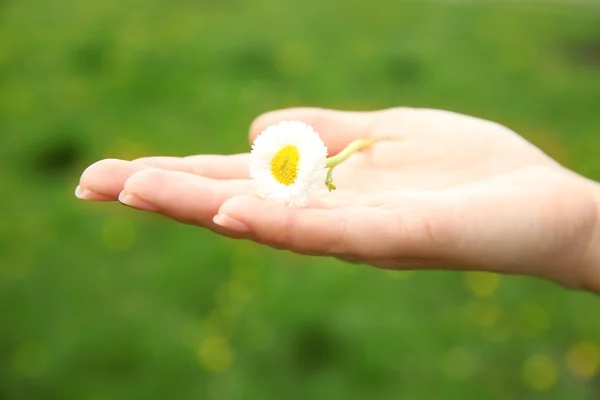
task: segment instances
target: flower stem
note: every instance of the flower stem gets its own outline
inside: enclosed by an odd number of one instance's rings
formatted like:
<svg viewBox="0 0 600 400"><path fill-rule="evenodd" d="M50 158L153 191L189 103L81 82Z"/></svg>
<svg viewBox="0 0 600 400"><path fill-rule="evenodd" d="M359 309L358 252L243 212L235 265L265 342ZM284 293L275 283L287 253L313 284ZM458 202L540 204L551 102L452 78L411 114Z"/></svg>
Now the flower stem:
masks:
<svg viewBox="0 0 600 400"><path fill-rule="evenodd" d="M329 191L332 191L336 189L336 187L333 183L332 170L337 166L343 162L353 154L358 151L372 146L375 140L369 139L357 139L349 144L349 145L340 152L334 156L330 157L326 160L326 167L328 170L326 178L325 183Z"/></svg>

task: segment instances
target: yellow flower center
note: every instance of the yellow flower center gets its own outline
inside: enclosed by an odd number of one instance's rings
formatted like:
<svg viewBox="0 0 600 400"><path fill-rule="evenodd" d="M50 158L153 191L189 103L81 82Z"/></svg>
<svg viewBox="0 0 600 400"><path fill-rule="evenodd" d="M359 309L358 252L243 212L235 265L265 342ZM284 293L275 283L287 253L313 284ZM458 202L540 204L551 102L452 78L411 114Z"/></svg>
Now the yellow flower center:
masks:
<svg viewBox="0 0 600 400"><path fill-rule="evenodd" d="M273 158L271 162L271 172L273 177L280 183L284 185L290 185L295 182L297 175L300 156L299 152L296 146L291 145L287 145L280 150Z"/></svg>

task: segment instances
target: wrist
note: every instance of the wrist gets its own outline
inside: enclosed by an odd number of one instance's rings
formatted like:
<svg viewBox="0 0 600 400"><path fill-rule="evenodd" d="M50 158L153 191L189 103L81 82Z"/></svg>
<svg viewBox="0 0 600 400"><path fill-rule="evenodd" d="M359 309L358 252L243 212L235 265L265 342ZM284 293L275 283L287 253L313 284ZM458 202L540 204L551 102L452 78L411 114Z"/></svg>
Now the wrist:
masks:
<svg viewBox="0 0 600 400"><path fill-rule="evenodd" d="M585 290L591 291L600 294L600 184L597 182L586 180L589 187L596 206L596 216L593 231L583 258L582 269L582 285Z"/></svg>

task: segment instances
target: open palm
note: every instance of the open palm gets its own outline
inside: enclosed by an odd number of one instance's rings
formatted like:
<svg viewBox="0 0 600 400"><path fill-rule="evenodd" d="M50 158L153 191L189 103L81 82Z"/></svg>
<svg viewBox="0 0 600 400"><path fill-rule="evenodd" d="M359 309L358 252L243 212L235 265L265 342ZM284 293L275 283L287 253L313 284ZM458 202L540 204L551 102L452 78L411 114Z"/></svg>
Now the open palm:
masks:
<svg viewBox="0 0 600 400"><path fill-rule="evenodd" d="M89 167L82 176L77 196L88 200L109 201L119 200L130 207L158 212L172 219L209 228L226 236L249 239L278 248L305 254L327 255L384 268L437 268L476 269L544 277L571 287L581 287L598 279L587 263L592 241L598 234L598 212L591 183L567 170L515 133L501 125L467 116L439 110L399 108L373 112L348 112L303 108L271 112L260 117L251 125L251 140L268 126L282 120L300 120L313 126L334 155L354 140L367 137L377 139L372 148L354 155L334 170L334 182L338 189L330 194L324 186L305 209L289 209L269 203L256 197L252 182L248 178L247 154L226 156L204 155L183 158L153 157L132 161L104 160Z"/></svg>

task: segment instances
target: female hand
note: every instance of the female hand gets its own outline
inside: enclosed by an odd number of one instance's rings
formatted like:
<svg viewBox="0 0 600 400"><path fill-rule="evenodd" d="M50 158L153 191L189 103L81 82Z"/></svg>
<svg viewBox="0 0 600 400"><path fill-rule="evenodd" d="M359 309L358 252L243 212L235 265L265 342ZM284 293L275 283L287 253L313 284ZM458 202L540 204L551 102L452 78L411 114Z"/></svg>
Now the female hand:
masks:
<svg viewBox="0 0 600 400"><path fill-rule="evenodd" d="M305 108L273 111L261 116L251 126L250 141L268 126L283 120L300 120L314 126L333 156L356 138L377 138L373 148L353 155L333 172L337 191L329 193L325 188L308 208L293 209L275 205L255 196L252 182L248 178L248 155L201 155L182 158L152 157L129 161L109 159L96 162L84 172L76 192L78 197L88 200L120 202L133 208L157 212L178 221L205 227L225 236L248 239L277 248L304 254L332 256L348 261L393 269L420 268L485 270L508 274L523 274L549 279L568 287L600 292L600 225L598 215L600 192L598 185L564 168L514 132L496 123L441 110L399 108L370 112L350 112Z"/></svg>

